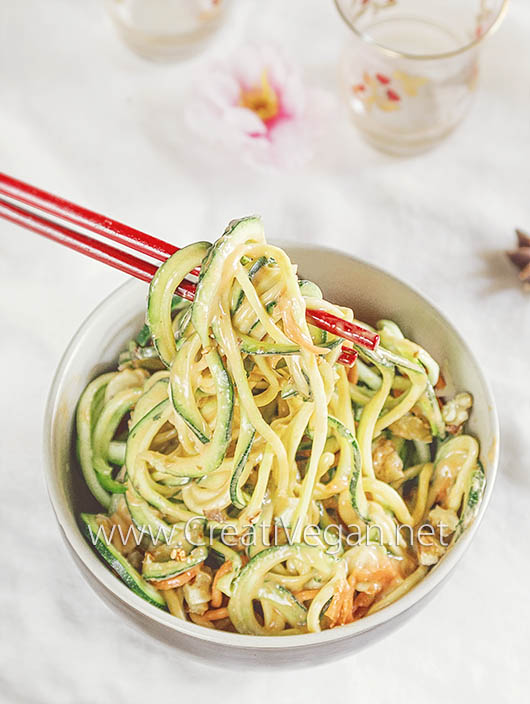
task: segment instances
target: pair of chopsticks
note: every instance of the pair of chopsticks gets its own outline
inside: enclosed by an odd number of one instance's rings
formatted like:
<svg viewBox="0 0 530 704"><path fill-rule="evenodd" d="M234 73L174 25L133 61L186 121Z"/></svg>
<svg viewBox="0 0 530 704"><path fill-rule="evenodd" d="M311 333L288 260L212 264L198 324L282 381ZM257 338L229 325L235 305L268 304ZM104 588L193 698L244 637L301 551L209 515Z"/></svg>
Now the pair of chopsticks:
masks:
<svg viewBox="0 0 530 704"><path fill-rule="evenodd" d="M156 260L163 262L180 248L148 234L49 193L0 172L0 217L5 219L146 282L150 282L158 268L155 264L130 252L93 237L87 233L92 233ZM379 344L379 335L324 311L311 309L306 311L306 319L313 325L353 343L372 350ZM191 280L184 279L176 289L176 293L188 300L193 300L196 286ZM353 366L358 353L353 349L343 346L338 360L346 366ZM199 274L195 269L192 274Z"/></svg>

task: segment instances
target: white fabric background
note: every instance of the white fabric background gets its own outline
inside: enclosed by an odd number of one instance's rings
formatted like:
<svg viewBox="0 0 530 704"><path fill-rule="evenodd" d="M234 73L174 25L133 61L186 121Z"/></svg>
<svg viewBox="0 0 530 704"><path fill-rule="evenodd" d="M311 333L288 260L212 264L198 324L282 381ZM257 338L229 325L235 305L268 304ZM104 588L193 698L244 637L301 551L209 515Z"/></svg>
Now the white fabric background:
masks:
<svg viewBox="0 0 530 704"><path fill-rule="evenodd" d="M0 579L0 700L8 702L149 702L230 700L240 702L368 701L372 702L527 701L529 596L528 509L530 498L530 294L524 295L500 250L513 246L515 225L530 229L530 3L515 0L504 26L485 48L481 84L474 109L462 127L436 151L407 161L388 158L361 144L345 113L333 122L317 159L300 171L271 177L198 150L181 127L182 98L197 67L248 39L272 38L288 47L316 84L334 88L337 54L345 33L328 0L245 0L235 21L201 58L179 65L153 65L134 56L115 37L99 3L76 0L2 0L0 10L0 169L180 244L217 235L230 218L251 212L262 213L269 236L318 241L353 252L402 276L437 301L464 333L484 365L498 401L502 427L501 471L491 506L474 543L453 578L431 605L394 636L350 659L303 672L271 674L226 673L181 660L123 624L88 589L63 549L45 490L41 468L41 432L46 395L59 357L76 328L94 305L122 281L124 276L6 223L0 221L0 281L2 386L1 449L2 575Z"/></svg>

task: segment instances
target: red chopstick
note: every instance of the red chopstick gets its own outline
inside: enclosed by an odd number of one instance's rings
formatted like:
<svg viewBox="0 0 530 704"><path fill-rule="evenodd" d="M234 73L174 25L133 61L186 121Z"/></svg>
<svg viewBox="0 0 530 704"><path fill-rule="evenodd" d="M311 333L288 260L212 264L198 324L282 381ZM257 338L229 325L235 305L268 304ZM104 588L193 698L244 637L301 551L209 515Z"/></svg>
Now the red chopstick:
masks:
<svg viewBox="0 0 530 704"><path fill-rule="evenodd" d="M70 228L57 223L0 198L0 217L22 226L58 243L108 265L141 280L149 283L157 270L157 266L124 251L77 232ZM186 300L193 300L196 286L185 278L175 291Z"/></svg>
<svg viewBox="0 0 530 704"><path fill-rule="evenodd" d="M330 333L351 341L359 345L371 350L375 349L379 343L379 335L365 328L340 318L322 310L306 309L306 319L317 327Z"/></svg>
<svg viewBox="0 0 530 704"><path fill-rule="evenodd" d="M134 228L60 198L0 172L0 193L12 200L19 202L112 240L163 262L179 248ZM75 230L67 226L28 210L0 197L0 216L142 280L150 281L157 267L153 264ZM377 334L323 311L307 310L307 319L322 329L373 350L380 341ZM195 285L185 279L177 289L177 293L188 300L193 300ZM353 364L357 355L356 350L344 347L339 360L348 366Z"/></svg>
<svg viewBox="0 0 530 704"><path fill-rule="evenodd" d="M35 187L5 174L0 173L0 193L21 202L87 229L142 253L149 255L158 260L163 261L173 254L176 249L173 245L151 236L141 231L118 222Z"/></svg>
<svg viewBox="0 0 530 704"><path fill-rule="evenodd" d="M0 172L0 193L12 199L40 210L93 232L163 262L176 251L178 247L141 231L42 190L38 188ZM190 273L198 275L198 270L194 270Z"/></svg>

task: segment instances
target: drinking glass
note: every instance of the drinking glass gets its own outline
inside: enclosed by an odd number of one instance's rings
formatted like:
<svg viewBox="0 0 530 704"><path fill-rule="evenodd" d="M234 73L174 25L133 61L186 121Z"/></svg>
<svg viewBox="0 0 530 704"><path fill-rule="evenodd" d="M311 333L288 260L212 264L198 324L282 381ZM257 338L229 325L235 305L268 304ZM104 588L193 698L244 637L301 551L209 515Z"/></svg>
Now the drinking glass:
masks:
<svg viewBox="0 0 530 704"><path fill-rule="evenodd" d="M226 17L230 0L106 0L107 9L119 34L129 47L139 54L147 58L157 60L170 60L184 58L202 49L210 37L221 25Z"/></svg>
<svg viewBox="0 0 530 704"><path fill-rule="evenodd" d="M510 0L334 0L337 9L351 31L350 39L344 51L341 66L341 78L353 120L364 138L376 148L395 155L410 155L427 150L436 145L458 125L468 111L477 85L479 52L485 40L500 25Z"/></svg>

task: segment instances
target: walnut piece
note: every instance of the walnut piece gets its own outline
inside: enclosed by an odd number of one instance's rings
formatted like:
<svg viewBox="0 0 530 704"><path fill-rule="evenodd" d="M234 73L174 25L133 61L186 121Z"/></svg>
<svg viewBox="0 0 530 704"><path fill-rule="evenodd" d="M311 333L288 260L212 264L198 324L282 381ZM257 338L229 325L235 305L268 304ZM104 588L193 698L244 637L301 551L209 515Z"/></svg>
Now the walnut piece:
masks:
<svg viewBox="0 0 530 704"><path fill-rule="evenodd" d="M458 434L469 417L469 411L473 403L472 397L468 392L463 392L457 394L454 398L446 403L442 409L442 415L449 433L454 434Z"/></svg>
<svg viewBox="0 0 530 704"><path fill-rule="evenodd" d="M188 606L190 613L201 615L205 613L208 609L208 604L211 598L211 587L212 577L208 568L202 567L197 574L194 580L183 585L183 589L184 597Z"/></svg>
<svg viewBox="0 0 530 704"><path fill-rule="evenodd" d="M428 520L435 529L438 535L446 542L446 540L455 530L459 520L455 511L451 509L445 509L440 506L437 506L428 513Z"/></svg>
<svg viewBox="0 0 530 704"><path fill-rule="evenodd" d="M389 483L397 480L403 477L403 463L392 441L381 435L375 441L372 448L372 454L374 470L377 479Z"/></svg>
<svg viewBox="0 0 530 704"><path fill-rule="evenodd" d="M428 566L436 564L445 552L446 547L442 546L438 539L434 536L428 535L421 535L421 542L418 540L417 548L419 561L421 565Z"/></svg>
<svg viewBox="0 0 530 704"><path fill-rule="evenodd" d="M432 442L432 436L428 422L423 418L409 413L403 416L388 427L396 436L411 440L415 440L427 443Z"/></svg>

